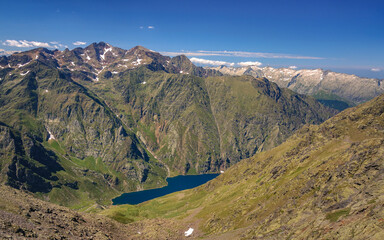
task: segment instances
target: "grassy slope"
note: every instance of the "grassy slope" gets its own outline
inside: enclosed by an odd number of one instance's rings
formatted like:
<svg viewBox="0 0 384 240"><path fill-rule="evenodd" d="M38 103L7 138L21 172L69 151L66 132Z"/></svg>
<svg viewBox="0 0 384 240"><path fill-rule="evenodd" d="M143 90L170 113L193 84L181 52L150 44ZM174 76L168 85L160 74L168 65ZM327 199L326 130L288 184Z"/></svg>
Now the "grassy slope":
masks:
<svg viewBox="0 0 384 240"><path fill-rule="evenodd" d="M135 206L128 205L111 207L102 213L122 222L138 221L148 218L173 218L197 229L195 236L216 236L222 234L218 239L244 238L291 239L296 238L361 239L368 238L379 239L384 237L384 201L383 197L384 170L384 95L365 104L345 111L319 126L306 126L277 148L261 153L234 166L216 179L198 188L173 194Z"/></svg>

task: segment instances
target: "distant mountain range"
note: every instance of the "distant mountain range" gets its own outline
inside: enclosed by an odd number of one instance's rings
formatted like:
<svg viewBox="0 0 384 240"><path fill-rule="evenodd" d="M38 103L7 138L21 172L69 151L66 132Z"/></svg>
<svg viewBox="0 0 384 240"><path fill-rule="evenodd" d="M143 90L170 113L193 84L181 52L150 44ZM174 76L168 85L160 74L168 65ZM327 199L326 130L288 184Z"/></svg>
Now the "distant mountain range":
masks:
<svg viewBox="0 0 384 240"><path fill-rule="evenodd" d="M233 67L222 66L218 67L208 68L211 69L216 70L224 74L235 75L250 75L256 77L265 77L269 80L276 83L280 88L288 88L299 93L313 96L325 105L341 110L367 101L383 93L384 93L384 79L361 78L355 75L340 73L319 69L310 70L306 69L298 70L287 68L257 67L258 66L241 67L237 68Z"/></svg>
<svg viewBox="0 0 384 240"><path fill-rule="evenodd" d="M0 117L2 136L0 140L1 164L1 180L14 187L45 193L51 201L66 205L87 206L95 199L101 204L121 192L165 185L165 177L171 175L216 172L256 153L276 146L305 124L319 124L337 112L323 106L314 99L279 87L266 79L247 76L224 76L218 71L195 66L186 56L168 57L139 46L126 51L102 42L92 44L87 47L63 51L40 48L0 58Z"/></svg>

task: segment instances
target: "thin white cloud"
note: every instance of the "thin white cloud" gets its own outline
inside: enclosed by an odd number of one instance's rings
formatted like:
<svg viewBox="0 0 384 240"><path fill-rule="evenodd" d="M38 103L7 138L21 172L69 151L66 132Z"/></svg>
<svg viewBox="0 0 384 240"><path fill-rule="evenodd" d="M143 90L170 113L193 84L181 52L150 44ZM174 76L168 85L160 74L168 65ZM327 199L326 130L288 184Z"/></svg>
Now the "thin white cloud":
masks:
<svg viewBox="0 0 384 240"><path fill-rule="evenodd" d="M219 66L224 65L229 66L233 66L236 64L234 63L222 61L210 60L198 58L194 58L194 57L190 59L191 62L204 65Z"/></svg>
<svg viewBox="0 0 384 240"><path fill-rule="evenodd" d="M77 41L72 43L72 44L76 46L85 45L86 45L86 42Z"/></svg>
<svg viewBox="0 0 384 240"><path fill-rule="evenodd" d="M290 69L297 69L297 66L289 66Z"/></svg>
<svg viewBox="0 0 384 240"><path fill-rule="evenodd" d="M56 41L52 41L54 42L50 42L50 44L53 44L53 48L59 49L60 48L65 48L63 47L67 48L69 47Z"/></svg>
<svg viewBox="0 0 384 240"><path fill-rule="evenodd" d="M246 61L248 62L241 62L237 63L237 65L245 67L248 66L260 66L263 64L260 62L255 61L257 62Z"/></svg>
<svg viewBox="0 0 384 240"><path fill-rule="evenodd" d="M379 68L372 68L371 71L376 72L380 72L382 70Z"/></svg>
<svg viewBox="0 0 384 240"><path fill-rule="evenodd" d="M3 42L3 45L14 47L26 48L33 47L41 47L52 48L52 47L49 43L33 41L21 40L5 40L7 41Z"/></svg>
<svg viewBox="0 0 384 240"><path fill-rule="evenodd" d="M0 56L5 55L10 55L18 51L7 51L3 49L0 49Z"/></svg>
<svg viewBox="0 0 384 240"><path fill-rule="evenodd" d="M260 62L240 62L234 63L236 62L230 62L214 60L210 60L198 58L192 57L194 58L190 58L191 62L198 64L205 65L218 66L222 66L222 65L234 67L235 66L260 66L263 64Z"/></svg>
<svg viewBox="0 0 384 240"><path fill-rule="evenodd" d="M149 26L146 28L150 29L154 29L156 27L152 26Z"/></svg>
<svg viewBox="0 0 384 240"><path fill-rule="evenodd" d="M232 51L209 51L199 50L201 51L189 52L160 52L164 55L174 56L183 54L187 56L216 56L235 57L256 58L266 58L287 59L326 59L321 57L305 56L296 55L279 53L270 53L254 52Z"/></svg>
<svg viewBox="0 0 384 240"><path fill-rule="evenodd" d="M142 26L138 27L141 29L144 29L144 27Z"/></svg>

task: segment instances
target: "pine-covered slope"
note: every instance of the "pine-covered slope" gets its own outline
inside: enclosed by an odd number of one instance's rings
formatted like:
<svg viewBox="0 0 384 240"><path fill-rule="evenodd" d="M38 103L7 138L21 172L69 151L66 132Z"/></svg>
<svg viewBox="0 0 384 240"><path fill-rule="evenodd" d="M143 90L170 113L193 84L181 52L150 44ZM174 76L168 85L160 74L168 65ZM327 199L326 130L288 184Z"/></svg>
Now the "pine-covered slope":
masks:
<svg viewBox="0 0 384 240"><path fill-rule="evenodd" d="M211 182L197 188L173 194L135 206L124 206L112 207L103 213L118 220L139 221L144 218L175 218L182 224L195 229L193 238L220 239L382 239L384 235L384 177L384 95L381 96L357 107L346 110L318 126L306 126L278 147L256 155L237 164Z"/></svg>

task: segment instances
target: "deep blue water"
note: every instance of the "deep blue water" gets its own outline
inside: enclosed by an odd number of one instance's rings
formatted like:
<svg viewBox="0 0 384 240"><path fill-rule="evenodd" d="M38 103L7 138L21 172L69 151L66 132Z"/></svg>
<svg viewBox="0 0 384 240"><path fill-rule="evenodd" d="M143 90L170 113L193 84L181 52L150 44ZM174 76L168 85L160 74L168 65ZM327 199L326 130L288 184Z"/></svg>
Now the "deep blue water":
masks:
<svg viewBox="0 0 384 240"><path fill-rule="evenodd" d="M125 193L118 197L112 200L113 205L128 204L134 205L156 198L175 192L196 187L205 183L213 179L220 174L204 174L202 175L194 175L178 176L171 178L167 178L168 185L164 187L160 188L141 191L135 192Z"/></svg>

